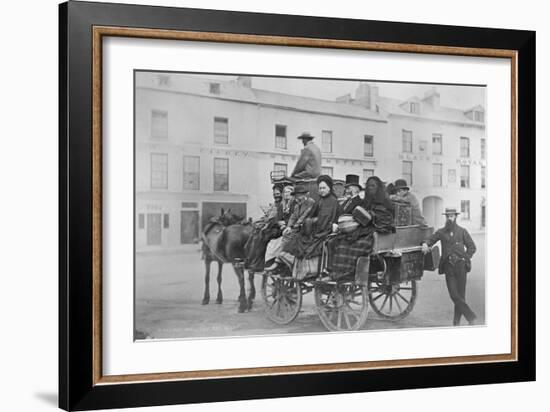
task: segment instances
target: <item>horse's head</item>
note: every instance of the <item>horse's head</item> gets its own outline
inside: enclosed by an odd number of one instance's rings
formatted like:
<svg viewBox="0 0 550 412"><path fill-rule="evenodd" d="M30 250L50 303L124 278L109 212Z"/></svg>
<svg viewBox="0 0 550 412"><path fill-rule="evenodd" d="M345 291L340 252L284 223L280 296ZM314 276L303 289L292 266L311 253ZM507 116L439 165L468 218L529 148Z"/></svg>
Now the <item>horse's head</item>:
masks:
<svg viewBox="0 0 550 412"><path fill-rule="evenodd" d="M235 224L243 220L243 218L231 212L231 209L225 210L221 207L221 212L219 217L218 220L221 224L225 226L229 226L233 224Z"/></svg>

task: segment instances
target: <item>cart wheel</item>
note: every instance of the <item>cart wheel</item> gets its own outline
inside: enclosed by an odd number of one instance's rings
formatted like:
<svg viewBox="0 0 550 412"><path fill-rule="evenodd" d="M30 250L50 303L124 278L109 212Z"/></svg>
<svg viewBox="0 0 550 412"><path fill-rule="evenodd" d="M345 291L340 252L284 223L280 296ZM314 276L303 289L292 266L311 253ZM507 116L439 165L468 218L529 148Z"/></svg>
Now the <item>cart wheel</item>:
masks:
<svg viewBox="0 0 550 412"><path fill-rule="evenodd" d="M291 277L283 277L266 275L262 284L262 294L265 304L265 309L267 317L274 322L281 325L289 324L296 318L301 308L302 302L302 293L300 283Z"/></svg>
<svg viewBox="0 0 550 412"><path fill-rule="evenodd" d="M335 331L358 330L364 325L367 319L369 308L366 286L352 282L329 282L327 283L318 283L315 287L315 297L316 307L321 321L326 328L330 331Z"/></svg>
<svg viewBox="0 0 550 412"><path fill-rule="evenodd" d="M384 319L394 321L403 319L409 315L415 304L417 296L417 287L415 279L401 284L397 283L389 284L377 281L371 281L369 284L369 302L375 312Z"/></svg>

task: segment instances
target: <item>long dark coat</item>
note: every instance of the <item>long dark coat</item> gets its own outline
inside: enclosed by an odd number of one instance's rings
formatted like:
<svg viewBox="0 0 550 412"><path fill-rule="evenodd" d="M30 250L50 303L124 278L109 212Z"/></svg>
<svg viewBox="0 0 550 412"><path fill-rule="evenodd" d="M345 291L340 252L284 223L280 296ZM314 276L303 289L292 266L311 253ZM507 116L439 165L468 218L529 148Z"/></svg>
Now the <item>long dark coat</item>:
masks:
<svg viewBox="0 0 550 412"><path fill-rule="evenodd" d="M283 220L283 209L282 202L277 202L271 206L271 210L264 217L254 224L254 228L245 245L246 261L246 265L249 270L256 271L262 271L264 267L264 258L267 246L270 240L275 238L281 236L281 230L278 224L279 221Z"/></svg>
<svg viewBox="0 0 550 412"><path fill-rule="evenodd" d="M339 211L339 215L347 214L351 214L355 208L356 207L362 205L363 201L359 195L358 195L351 198L345 200L340 207Z"/></svg>
<svg viewBox="0 0 550 412"><path fill-rule="evenodd" d="M439 266L439 273L444 274L444 266L453 254L457 258L465 261L466 272L471 271L471 259L476 251L476 246L467 230L456 224L454 229L450 232L443 228L436 231L426 242L429 247L433 246L436 242L441 241L442 251Z"/></svg>
<svg viewBox="0 0 550 412"><path fill-rule="evenodd" d="M322 243L328 234L332 232L332 224L337 222L339 206L336 196L332 193L325 197L321 197L315 202L307 219L311 219L311 233L306 233L302 230L287 243L283 246L283 251L287 252L293 255L297 258L309 258L319 256L322 250Z"/></svg>

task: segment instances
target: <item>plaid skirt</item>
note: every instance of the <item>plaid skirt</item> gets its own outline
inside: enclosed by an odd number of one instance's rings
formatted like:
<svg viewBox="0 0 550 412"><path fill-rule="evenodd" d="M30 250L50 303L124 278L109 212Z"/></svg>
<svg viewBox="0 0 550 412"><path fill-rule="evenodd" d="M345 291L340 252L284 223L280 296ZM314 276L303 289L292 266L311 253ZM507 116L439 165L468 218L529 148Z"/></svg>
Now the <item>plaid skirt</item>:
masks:
<svg viewBox="0 0 550 412"><path fill-rule="evenodd" d="M330 241L336 243L328 248L333 251L334 255L330 259L330 271L336 275L343 275L354 274L358 257L367 256L371 253L374 242L373 230L363 236L358 238L352 237L338 237Z"/></svg>

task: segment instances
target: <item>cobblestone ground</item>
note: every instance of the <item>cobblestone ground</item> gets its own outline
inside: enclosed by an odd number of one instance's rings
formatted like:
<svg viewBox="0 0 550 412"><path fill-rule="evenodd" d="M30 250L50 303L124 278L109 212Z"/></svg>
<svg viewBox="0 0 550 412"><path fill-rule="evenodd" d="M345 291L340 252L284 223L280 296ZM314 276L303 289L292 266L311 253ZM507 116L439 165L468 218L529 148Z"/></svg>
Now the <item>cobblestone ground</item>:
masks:
<svg viewBox="0 0 550 412"><path fill-rule="evenodd" d="M160 254L139 254L136 259L136 305L135 309L137 338L186 338L320 332L326 330L319 319L315 308L313 292L304 296L302 311L293 323L283 326L275 324L266 317L260 291L261 277L256 277L257 296L251 311L242 314L238 313L237 297L239 293L237 278L231 266L224 264L222 287L224 298L223 304L215 304L217 289L216 277L217 265L213 264L210 285L211 304L201 305L204 289L204 263L197 248L184 253ZM396 322L382 320L371 310L364 329L389 329L437 327L447 327L452 325L453 307L448 294L444 278L435 272L426 272L418 284L418 298L413 311L407 318ZM480 325L485 322L485 236L477 234L473 236L479 250L473 260L473 269L468 278L466 300L478 316Z"/></svg>

